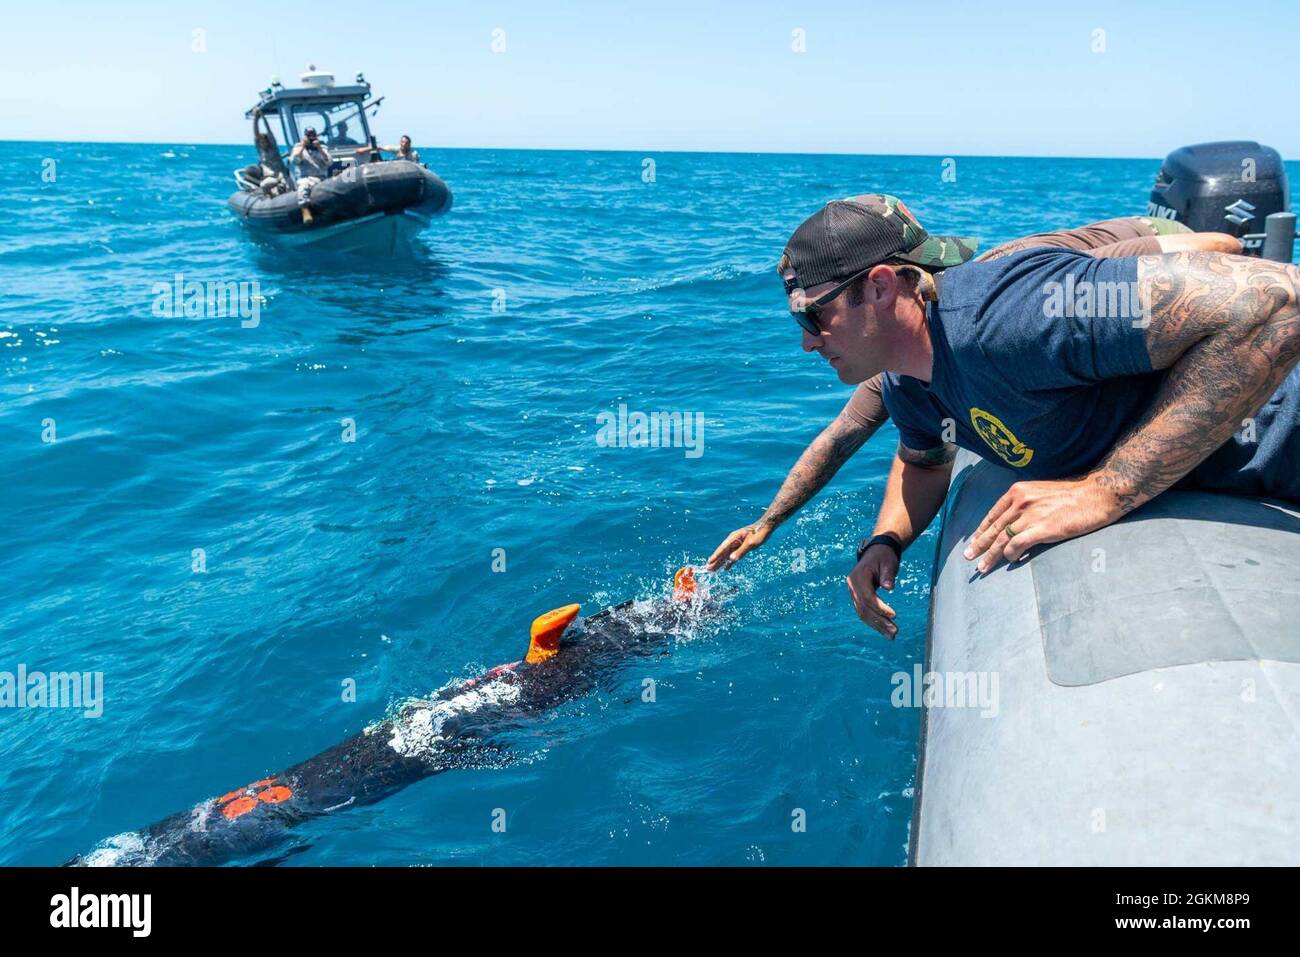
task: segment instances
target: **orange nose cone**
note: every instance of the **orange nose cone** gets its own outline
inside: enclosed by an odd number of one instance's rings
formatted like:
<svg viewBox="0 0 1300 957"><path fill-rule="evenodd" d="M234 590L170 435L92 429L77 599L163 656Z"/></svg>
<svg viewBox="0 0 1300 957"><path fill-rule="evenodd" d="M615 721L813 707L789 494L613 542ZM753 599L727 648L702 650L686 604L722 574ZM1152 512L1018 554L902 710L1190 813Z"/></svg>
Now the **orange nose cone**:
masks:
<svg viewBox="0 0 1300 957"><path fill-rule="evenodd" d="M679 601L687 601L696 593L696 584L693 567L687 566L679 569L675 574L673 581L673 599Z"/></svg>
<svg viewBox="0 0 1300 957"><path fill-rule="evenodd" d="M558 652L561 637L566 628L576 619L580 610L580 604L570 604L550 611L536 618L531 625L529 650L525 659L527 663L534 664L549 659Z"/></svg>

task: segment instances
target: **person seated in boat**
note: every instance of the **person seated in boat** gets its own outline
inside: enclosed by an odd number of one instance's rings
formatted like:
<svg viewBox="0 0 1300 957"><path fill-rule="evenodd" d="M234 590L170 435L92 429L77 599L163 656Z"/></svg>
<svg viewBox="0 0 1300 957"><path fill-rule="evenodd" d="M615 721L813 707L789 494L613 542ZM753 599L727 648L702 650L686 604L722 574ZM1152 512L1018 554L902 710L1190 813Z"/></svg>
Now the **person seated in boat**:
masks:
<svg viewBox="0 0 1300 957"><path fill-rule="evenodd" d="M839 414L800 455L759 520L729 533L710 555L705 568L712 571L727 567L761 546L784 523L825 487L839 470L891 417L882 397L884 374L877 374L858 386ZM1039 233L1008 241L980 255L976 261L991 261L1037 245L1078 250L1098 258L1145 255L1182 251L1241 253L1241 241L1224 233L1196 233L1177 221L1134 216L1109 219L1074 228ZM872 552L873 557L893 566L886 578L891 586L899 557L883 545Z"/></svg>
<svg viewBox="0 0 1300 957"><path fill-rule="evenodd" d="M263 164L250 164L239 171L239 176L245 189L262 192L272 196L287 191L287 185L279 174L272 174Z"/></svg>
<svg viewBox="0 0 1300 957"><path fill-rule="evenodd" d="M399 146L377 146L378 151L394 154L394 159L400 159L420 163L420 154L411 148L411 140L408 136L404 135L400 137ZM359 155L371 152L371 147L367 146L360 148L355 152Z"/></svg>
<svg viewBox="0 0 1300 957"><path fill-rule="evenodd" d="M268 195L278 195L288 190L287 176L288 172L278 151L276 143L263 114L255 108L253 116L254 144L258 154L259 162L248 166L242 171L242 178L250 188L259 189ZM259 128L259 124L265 126L264 130Z"/></svg>
<svg viewBox="0 0 1300 957"><path fill-rule="evenodd" d="M346 121L340 121L337 125L333 136L331 139L331 145L336 146L358 146L357 141L348 137L348 125Z"/></svg>
<svg viewBox="0 0 1300 957"><path fill-rule="evenodd" d="M264 177L260 182L259 187L263 193L269 196L277 196L285 193L289 191L289 185L283 174L279 173L275 173Z"/></svg>

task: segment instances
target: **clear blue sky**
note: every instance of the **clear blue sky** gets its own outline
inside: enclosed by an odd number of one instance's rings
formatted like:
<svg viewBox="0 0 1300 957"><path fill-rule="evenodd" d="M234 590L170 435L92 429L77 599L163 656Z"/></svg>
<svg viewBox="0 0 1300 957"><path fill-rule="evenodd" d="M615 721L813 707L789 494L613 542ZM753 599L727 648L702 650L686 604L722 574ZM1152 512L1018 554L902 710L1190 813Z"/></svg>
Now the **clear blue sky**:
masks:
<svg viewBox="0 0 1300 957"><path fill-rule="evenodd" d="M639 2L411 2L396 0L234 3L40 1L6 4L0 16L0 138L243 144L250 139L242 114L275 72L291 86L310 60L346 81L362 69L386 101L377 129L384 140L408 131L419 146L1155 157L1185 143L1239 137L1260 139L1291 157L1300 156L1295 70L1300 2L997 2L993 0L799 3L650 0ZM491 51L493 29L505 30L505 53ZM792 52L794 29L806 31L806 53ZM193 30L205 30L206 53L192 52ZM1105 30L1105 52L1092 52L1095 29Z"/></svg>

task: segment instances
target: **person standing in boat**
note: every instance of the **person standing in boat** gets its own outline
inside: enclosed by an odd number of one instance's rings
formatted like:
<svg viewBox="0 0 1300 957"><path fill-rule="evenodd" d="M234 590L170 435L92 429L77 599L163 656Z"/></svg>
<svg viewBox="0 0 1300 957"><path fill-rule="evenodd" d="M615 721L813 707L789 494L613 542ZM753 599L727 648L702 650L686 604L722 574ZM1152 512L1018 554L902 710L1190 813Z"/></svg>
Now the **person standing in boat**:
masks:
<svg viewBox="0 0 1300 957"><path fill-rule="evenodd" d="M297 182L296 186L299 205L305 208L309 199L311 188L321 180L328 177L332 159L326 147L320 141L314 127L308 126L304 131L302 139L294 146L290 157L296 169Z"/></svg>
<svg viewBox="0 0 1300 957"><path fill-rule="evenodd" d="M398 147L390 146L377 146L378 151L394 154L395 159L407 160L416 163L420 163L420 154L412 148L410 136L404 135L400 138ZM372 151L371 147L366 146L355 150L358 155L368 153Z"/></svg>
<svg viewBox="0 0 1300 957"><path fill-rule="evenodd" d="M313 178L317 180L327 178L332 160L327 148L320 140L314 127L309 126L305 129L302 139L294 146L290 157L296 168L298 179Z"/></svg>

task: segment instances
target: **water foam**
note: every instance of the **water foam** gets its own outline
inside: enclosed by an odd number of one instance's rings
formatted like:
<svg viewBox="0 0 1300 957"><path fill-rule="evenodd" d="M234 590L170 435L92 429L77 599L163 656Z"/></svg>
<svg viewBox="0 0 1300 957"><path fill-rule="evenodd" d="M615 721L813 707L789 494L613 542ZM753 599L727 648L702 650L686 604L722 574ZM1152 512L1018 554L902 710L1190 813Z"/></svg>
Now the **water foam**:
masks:
<svg viewBox="0 0 1300 957"><path fill-rule="evenodd" d="M452 697L440 700L418 699L407 703L389 724L390 738L387 744L403 757L421 757L433 754L444 739L443 728L450 718L488 708L512 706L518 702L521 690L518 682L513 674L507 673L494 678L475 684ZM367 733L372 733L383 725L367 729Z"/></svg>

